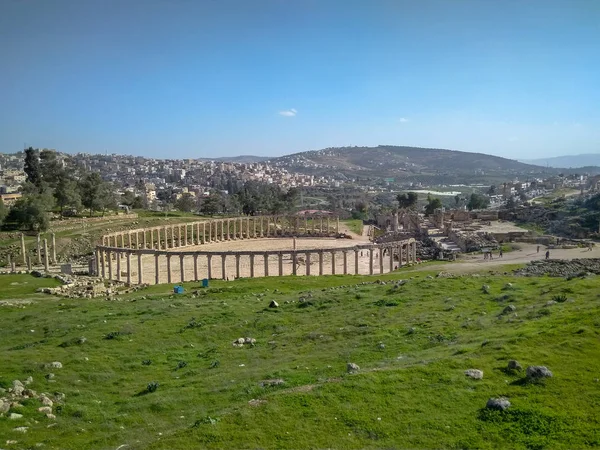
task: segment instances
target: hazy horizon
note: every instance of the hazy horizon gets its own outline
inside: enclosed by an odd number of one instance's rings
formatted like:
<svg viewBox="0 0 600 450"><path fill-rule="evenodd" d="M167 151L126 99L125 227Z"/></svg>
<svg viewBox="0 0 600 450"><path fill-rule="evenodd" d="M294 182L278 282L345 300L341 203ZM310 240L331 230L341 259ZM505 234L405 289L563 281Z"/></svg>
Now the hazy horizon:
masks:
<svg viewBox="0 0 600 450"><path fill-rule="evenodd" d="M600 40L600 2L549 0L490 2L467 0L443 1L347 0L284 2L278 0L201 2L144 0L112 1L0 1L0 98L0 152L13 153L26 146L54 148L66 152L129 154L160 158L211 158L242 155L275 156L330 147L392 145L461 150L524 160L600 152L600 90L597 86L600 72L597 44Z"/></svg>

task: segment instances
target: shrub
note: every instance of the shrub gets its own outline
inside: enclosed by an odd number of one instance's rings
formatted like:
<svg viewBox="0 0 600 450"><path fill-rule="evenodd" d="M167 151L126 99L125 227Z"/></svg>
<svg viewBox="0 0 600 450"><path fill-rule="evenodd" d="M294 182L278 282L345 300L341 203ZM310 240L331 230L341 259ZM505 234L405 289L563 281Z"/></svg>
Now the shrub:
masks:
<svg viewBox="0 0 600 450"><path fill-rule="evenodd" d="M146 390L148 393L152 393L156 391L158 389L159 385L159 383L155 381L151 381L153 382L148 383Z"/></svg>

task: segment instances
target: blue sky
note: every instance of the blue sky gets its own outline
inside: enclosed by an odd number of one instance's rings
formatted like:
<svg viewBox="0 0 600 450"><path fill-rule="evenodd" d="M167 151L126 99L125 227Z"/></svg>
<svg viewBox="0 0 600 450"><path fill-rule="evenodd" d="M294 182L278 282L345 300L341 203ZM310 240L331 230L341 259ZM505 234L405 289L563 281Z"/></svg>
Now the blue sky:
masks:
<svg viewBox="0 0 600 450"><path fill-rule="evenodd" d="M1 0L0 5L0 152L15 152L25 144L71 152L111 152L160 157L212 157L242 154L277 155L332 146L393 144L475 151L522 159L559 155L600 152L600 0L171 0Z"/></svg>

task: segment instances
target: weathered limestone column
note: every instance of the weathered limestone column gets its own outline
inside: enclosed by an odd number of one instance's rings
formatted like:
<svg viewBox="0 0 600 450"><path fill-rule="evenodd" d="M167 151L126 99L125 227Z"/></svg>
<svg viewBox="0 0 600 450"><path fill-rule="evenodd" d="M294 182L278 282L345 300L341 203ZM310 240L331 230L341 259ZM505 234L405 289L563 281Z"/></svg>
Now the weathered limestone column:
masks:
<svg viewBox="0 0 600 450"><path fill-rule="evenodd" d="M189 225L185 224L182 226L183 232L183 246L187 246L187 238L188 226Z"/></svg>
<svg viewBox="0 0 600 450"><path fill-rule="evenodd" d="M126 255L127 278L127 285L130 286L131 286L131 252L128 251ZM131 234L128 235L131 237Z"/></svg>
<svg viewBox="0 0 600 450"><path fill-rule="evenodd" d="M393 245L389 247L388 246L389 258L389 263L390 273L393 272L394 268L394 251L395 247Z"/></svg>
<svg viewBox="0 0 600 450"><path fill-rule="evenodd" d="M264 237L263 219L263 216L260 216L260 236L261 238Z"/></svg>
<svg viewBox="0 0 600 450"><path fill-rule="evenodd" d="M373 275L374 271L374 250L375 249L371 248L369 250L369 274L372 275Z"/></svg>
<svg viewBox="0 0 600 450"><path fill-rule="evenodd" d="M116 261L116 266L117 274L116 279L117 281L121 281L121 255L120 251L116 251L115 253Z"/></svg>
<svg viewBox="0 0 600 450"><path fill-rule="evenodd" d="M201 223L199 221L196 225L196 226L197 244L199 245L203 243L201 240L200 235L200 227Z"/></svg>
<svg viewBox="0 0 600 450"><path fill-rule="evenodd" d="M223 253L221 256L221 260L222 278L223 280L227 280L226 269L226 254Z"/></svg>
<svg viewBox="0 0 600 450"><path fill-rule="evenodd" d="M230 233L230 229L231 221L229 218L227 219L226 220L227 225L226 240L230 240L231 238Z"/></svg>
<svg viewBox="0 0 600 450"><path fill-rule="evenodd" d="M298 268L297 254L295 250L291 255L292 257L292 273L295 277L297 274L297 266Z"/></svg>
<svg viewBox="0 0 600 450"><path fill-rule="evenodd" d="M207 257L207 278L210 279L212 278L212 254L208 254Z"/></svg>
<svg viewBox="0 0 600 450"><path fill-rule="evenodd" d="M316 218L313 216L311 216L311 234L314 234L315 232L315 228Z"/></svg>
<svg viewBox="0 0 600 450"><path fill-rule="evenodd" d="M108 279L111 279L111 281L113 277L112 260L112 256L111 251L107 251L106 254L108 266Z"/></svg>
<svg viewBox="0 0 600 450"><path fill-rule="evenodd" d="M167 254L166 256L167 260L167 282L170 284L172 282L171 269L171 254Z"/></svg>
<svg viewBox="0 0 600 450"><path fill-rule="evenodd" d="M382 274L383 272L384 264L383 259L384 249L380 247L379 250L379 266L380 272L378 273Z"/></svg>
<svg viewBox="0 0 600 450"><path fill-rule="evenodd" d="M334 275L336 274L336 270L335 263L336 265L335 254L336 252L334 251L331 252L332 264L332 275Z"/></svg>
<svg viewBox="0 0 600 450"><path fill-rule="evenodd" d="M249 256L250 264L250 277L253 278L254 278L254 264L255 256L252 252Z"/></svg>
<svg viewBox="0 0 600 450"><path fill-rule="evenodd" d="M181 225L177 225L176 227L177 231L177 243L176 247L181 247L183 242L183 238L182 227Z"/></svg>
<svg viewBox="0 0 600 450"><path fill-rule="evenodd" d="M27 267L28 271L31 271L32 269L32 260L30 256L27 256Z"/></svg>
<svg viewBox="0 0 600 450"><path fill-rule="evenodd" d="M135 249L139 249L139 231L136 231L134 234L134 247Z"/></svg>
<svg viewBox="0 0 600 450"><path fill-rule="evenodd" d="M37 234L37 254L38 264L40 265L42 264L41 253L41 239L40 234Z"/></svg>
<svg viewBox="0 0 600 450"><path fill-rule="evenodd" d="M164 226L163 230L164 238L164 246L163 246L166 251L168 248L168 230L167 226ZM160 246L160 242L159 240L159 244Z"/></svg>
<svg viewBox="0 0 600 450"><path fill-rule="evenodd" d="M250 239L251 238L250 227L250 219L248 216L246 219L246 238Z"/></svg>
<svg viewBox="0 0 600 450"><path fill-rule="evenodd" d="M171 239L170 248L175 248L175 229L174 225L171 225Z"/></svg>
<svg viewBox="0 0 600 450"><path fill-rule="evenodd" d="M160 284L160 273L159 258L159 254L157 253L156 252L154 256L155 268L155 284ZM160 240L159 243L160 245Z"/></svg>
<svg viewBox="0 0 600 450"><path fill-rule="evenodd" d="M194 258L194 280L197 281L199 280L198 261L198 256L196 253L193 258Z"/></svg>
<svg viewBox="0 0 600 450"><path fill-rule="evenodd" d="M100 253L98 249L96 247L96 249L93 253L94 257L94 261L95 265L94 269L95 269L93 273L88 273L92 276L100 276Z"/></svg>
<svg viewBox="0 0 600 450"><path fill-rule="evenodd" d="M321 216L319 217L320 221L319 230L320 234L323 234L323 216Z"/></svg>
<svg viewBox="0 0 600 450"><path fill-rule="evenodd" d="M244 239L245 237L244 238L243 222L243 218L239 218L239 229L240 239Z"/></svg>
<svg viewBox="0 0 600 450"><path fill-rule="evenodd" d="M179 254L180 262L180 281L182 284L185 280L185 271L184 260L184 256L182 253L180 256Z"/></svg>
<svg viewBox="0 0 600 450"><path fill-rule="evenodd" d="M326 221L326 234L329 234L330 230L330 218L331 217L327 216Z"/></svg>
<svg viewBox="0 0 600 450"><path fill-rule="evenodd" d="M143 284L143 270L142 257L143 257L142 253L138 253L138 283L139 285Z"/></svg>
<svg viewBox="0 0 600 450"><path fill-rule="evenodd" d="M127 246L128 248L132 248L132 236L131 232L129 232L127 233L128 237L128 246Z"/></svg>
<svg viewBox="0 0 600 450"><path fill-rule="evenodd" d="M417 258L416 257L416 249L417 251L416 241L415 241L413 242L412 243L412 247L413 259L413 263L416 263Z"/></svg>
<svg viewBox="0 0 600 450"><path fill-rule="evenodd" d="M206 237L206 222L202 222L203 231L202 234L202 242L203 244L207 242Z"/></svg>
<svg viewBox="0 0 600 450"><path fill-rule="evenodd" d="M278 253L279 276L283 276L283 253L281 252Z"/></svg>
<svg viewBox="0 0 600 450"><path fill-rule="evenodd" d="M236 264L236 279L239 279L240 277L240 254L236 254L235 256Z"/></svg>
<svg viewBox="0 0 600 450"><path fill-rule="evenodd" d="M345 275L348 273L347 268L347 262L348 252L347 251L343 251L343 274Z"/></svg>
<svg viewBox="0 0 600 450"><path fill-rule="evenodd" d="M190 245L194 245L195 244L194 233L195 224L193 223L191 224L190 225Z"/></svg>
<svg viewBox="0 0 600 450"><path fill-rule="evenodd" d="M310 258L311 254L310 252L306 252L305 257L306 271L306 275L309 276L310 276Z"/></svg>
<svg viewBox="0 0 600 450"><path fill-rule="evenodd" d="M105 258L105 250L100 250L100 267L99 274L103 279L106 278Z"/></svg>
<svg viewBox="0 0 600 450"><path fill-rule="evenodd" d="M339 234L340 233L339 228L340 224L339 217L340 216L336 217L336 234Z"/></svg>
<svg viewBox="0 0 600 450"><path fill-rule="evenodd" d="M236 231L237 220L235 219L232 220L233 228L233 240L237 240L237 229Z"/></svg>
<svg viewBox="0 0 600 450"><path fill-rule="evenodd" d="M253 217L252 221L253 223L253 237L256 238L257 238L257 228L256 217Z"/></svg>
<svg viewBox="0 0 600 450"><path fill-rule="evenodd" d="M45 271L48 272L49 270L49 263L48 246L47 239L44 239L44 263Z"/></svg>
<svg viewBox="0 0 600 450"><path fill-rule="evenodd" d="M269 263L268 259L269 255L270 254L266 253L263 255L264 265L264 276L267 277L269 276Z"/></svg>
<svg viewBox="0 0 600 450"><path fill-rule="evenodd" d="M24 234L22 232L21 234L21 252L23 261L23 265L25 265L27 261L26 249L25 244Z"/></svg>
<svg viewBox="0 0 600 450"><path fill-rule="evenodd" d="M318 253L319 255L319 275L322 276L323 274L323 251L320 250Z"/></svg>
<svg viewBox="0 0 600 450"><path fill-rule="evenodd" d="M267 238L270 237L270 226L271 218L272 217L268 216L266 218L266 236Z"/></svg>
<svg viewBox="0 0 600 450"><path fill-rule="evenodd" d="M143 233L142 244L143 242L143 249L147 249L147 233L145 228L142 233ZM150 235L151 233L150 239L152 242L152 229L150 229Z"/></svg>
<svg viewBox="0 0 600 450"><path fill-rule="evenodd" d="M359 273L359 252L356 248L354 251L355 261L355 275L358 275Z"/></svg>
<svg viewBox="0 0 600 450"><path fill-rule="evenodd" d="M304 233L305 235L308 234L308 218L305 214L304 216Z"/></svg>

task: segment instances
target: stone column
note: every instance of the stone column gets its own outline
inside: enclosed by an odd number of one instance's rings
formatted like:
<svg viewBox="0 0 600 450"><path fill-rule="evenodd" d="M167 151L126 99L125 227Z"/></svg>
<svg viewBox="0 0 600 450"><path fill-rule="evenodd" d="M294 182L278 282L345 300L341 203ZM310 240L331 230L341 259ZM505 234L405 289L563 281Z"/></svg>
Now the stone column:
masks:
<svg viewBox="0 0 600 450"><path fill-rule="evenodd" d="M32 269L32 260L30 256L27 256L27 267L28 271L31 271Z"/></svg>
<svg viewBox="0 0 600 450"><path fill-rule="evenodd" d="M256 217L253 217L252 221L253 223L253 237L256 238L257 238L257 228Z"/></svg>
<svg viewBox="0 0 600 450"><path fill-rule="evenodd" d="M297 274L297 253L294 251L292 254L292 273L295 277Z"/></svg>
<svg viewBox="0 0 600 450"><path fill-rule="evenodd" d="M26 249L25 244L25 240L24 235L25 234L21 233L21 252L23 261L23 265L25 265L27 261Z"/></svg>
<svg viewBox="0 0 600 450"><path fill-rule="evenodd" d="M128 240L127 248L132 248L132 239L131 232L127 232ZM125 247L125 244L123 244L123 247Z"/></svg>
<svg viewBox="0 0 600 450"><path fill-rule="evenodd" d="M182 284L185 280L185 271L184 256L182 253L180 256L179 254L180 262L180 281Z"/></svg>
<svg viewBox="0 0 600 450"><path fill-rule="evenodd" d="M226 220L227 226L226 239L229 240L230 240L231 236L230 235L230 230L231 220L229 218Z"/></svg>
<svg viewBox="0 0 600 450"><path fill-rule="evenodd" d="M127 278L127 285L131 287L131 252L128 251L126 255ZM131 237L131 234L128 235Z"/></svg>
<svg viewBox="0 0 600 450"><path fill-rule="evenodd" d="M194 280L197 281L199 280L198 261L198 256L196 253L193 258L194 258Z"/></svg>
<svg viewBox="0 0 600 450"><path fill-rule="evenodd" d="M202 222L203 231L202 236L202 242L203 244L207 242L206 239L206 222Z"/></svg>
<svg viewBox="0 0 600 450"><path fill-rule="evenodd" d="M222 278L223 280L227 280L226 271L226 254L222 254L221 257Z"/></svg>
<svg viewBox="0 0 600 450"><path fill-rule="evenodd" d="M240 277L240 254L236 254L235 256L236 264L236 278L239 279Z"/></svg>
<svg viewBox="0 0 600 450"><path fill-rule="evenodd" d="M261 238L264 237L263 219L263 216L260 216L260 236Z"/></svg>
<svg viewBox="0 0 600 450"><path fill-rule="evenodd" d="M314 216L312 216L311 219L311 234L314 234L315 232L315 224L316 220Z"/></svg>
<svg viewBox="0 0 600 450"><path fill-rule="evenodd" d="M272 217L268 216L266 218L266 236L267 238L270 237L270 224L271 218Z"/></svg>
<svg viewBox="0 0 600 450"><path fill-rule="evenodd" d="M235 219L232 220L233 228L233 240L236 240L237 238L237 232L236 228L237 224L236 225L237 220Z"/></svg>
<svg viewBox="0 0 600 450"><path fill-rule="evenodd" d="M106 252L104 250L100 250L100 269L99 274L103 279L106 278L105 255Z"/></svg>
<svg viewBox="0 0 600 450"><path fill-rule="evenodd" d="M343 253L343 273L345 276L348 272L347 271L347 254L348 252L344 250Z"/></svg>
<svg viewBox="0 0 600 450"><path fill-rule="evenodd" d="M319 224L320 222L319 229L320 234L323 234L323 218L321 215L319 218Z"/></svg>
<svg viewBox="0 0 600 450"><path fill-rule="evenodd" d="M164 239L164 246L163 246L166 251L168 248L168 229L166 225L163 229ZM160 240L159 243L160 245Z"/></svg>
<svg viewBox="0 0 600 450"><path fill-rule="evenodd" d="M44 239L44 263L45 271L48 272L49 270L49 263L48 246L47 239Z"/></svg>
<svg viewBox="0 0 600 450"><path fill-rule="evenodd" d="M339 228L340 223L339 221L339 217L336 217L336 234L340 235L338 234L340 233Z"/></svg>
<svg viewBox="0 0 600 450"><path fill-rule="evenodd" d="M330 218L331 217L327 216L326 221L326 234L329 234L330 230Z"/></svg>
<svg viewBox="0 0 600 450"><path fill-rule="evenodd" d="M389 263L390 273L393 272L394 268L394 248L396 248L392 245L393 246L388 247L389 257Z"/></svg>
<svg viewBox="0 0 600 450"><path fill-rule="evenodd" d="M380 247L379 250L379 266L380 272L378 273L382 274L383 272L384 264L383 259L384 249Z"/></svg>
<svg viewBox="0 0 600 450"><path fill-rule="evenodd" d="M200 223L199 221L196 225L196 232L197 244L200 245L200 244L204 242L202 242L200 236Z"/></svg>
<svg viewBox="0 0 600 450"><path fill-rule="evenodd" d="M356 250L354 250L355 262L355 275L358 275L359 273L359 252L356 248Z"/></svg>
<svg viewBox="0 0 600 450"><path fill-rule="evenodd" d="M305 214L304 216L304 233L305 235L308 234L308 218Z"/></svg>
<svg viewBox="0 0 600 450"><path fill-rule="evenodd" d="M269 255L270 254L266 253L263 255L264 263L264 276L267 277L269 276L269 263L268 259Z"/></svg>
<svg viewBox="0 0 600 450"><path fill-rule="evenodd" d="M413 259L413 263L416 263L417 258L416 257L417 246L416 245L416 241L414 242L412 242L412 249Z"/></svg>
<svg viewBox="0 0 600 450"><path fill-rule="evenodd" d="M143 284L143 268L142 257L143 257L142 253L138 253L138 283L139 285Z"/></svg>
<svg viewBox="0 0 600 450"><path fill-rule="evenodd" d="M167 254L166 256L167 260L167 281L170 285L172 283L171 266L171 254Z"/></svg>
<svg viewBox="0 0 600 450"><path fill-rule="evenodd" d="M332 266L332 275L335 275L336 273L336 269L335 264L336 266L335 253L337 252L333 251L331 252Z"/></svg>
<svg viewBox="0 0 600 450"><path fill-rule="evenodd" d="M319 255L319 275L322 276L323 274L323 251L320 250L318 253Z"/></svg>
<svg viewBox="0 0 600 450"><path fill-rule="evenodd" d="M40 265L42 264L41 253L41 239L40 234L37 234L37 254L38 264Z"/></svg>
<svg viewBox="0 0 600 450"><path fill-rule="evenodd" d="M142 231L142 248L145 249L147 248L147 231L148 230L144 229Z"/></svg>
<svg viewBox="0 0 600 450"><path fill-rule="evenodd" d="M284 253L280 252L278 254L279 276L283 276L283 254Z"/></svg>
<svg viewBox="0 0 600 450"><path fill-rule="evenodd" d="M157 253L154 254L155 266L155 284L160 284L160 273L159 258L159 254ZM159 243L160 245L160 241L159 239Z"/></svg>
<svg viewBox="0 0 600 450"><path fill-rule="evenodd" d="M310 252L306 252L305 256L306 270L306 275L309 276L310 276L310 258L311 254Z"/></svg>
<svg viewBox="0 0 600 450"><path fill-rule="evenodd" d="M254 262L255 256L252 252L249 256L250 266L250 277L253 278L254 278Z"/></svg>
<svg viewBox="0 0 600 450"><path fill-rule="evenodd" d="M369 250L369 274L372 275L373 275L374 271L374 250L375 249L371 248Z"/></svg>
<svg viewBox="0 0 600 450"><path fill-rule="evenodd" d="M108 266L108 279L111 279L111 281L113 277L112 262L112 255L111 251L107 251L106 254Z"/></svg>
<svg viewBox="0 0 600 450"><path fill-rule="evenodd" d="M171 225L171 239L170 248L175 248L175 229L174 225Z"/></svg>
<svg viewBox="0 0 600 450"><path fill-rule="evenodd" d="M116 262L116 266L117 274L116 279L117 281L121 281L121 255L120 251L116 251L118 252L115 252Z"/></svg>
<svg viewBox="0 0 600 450"><path fill-rule="evenodd" d="M213 255L209 254L207 256L207 278L210 279L212 278L212 256Z"/></svg>
<svg viewBox="0 0 600 450"><path fill-rule="evenodd" d="M240 239L244 239L245 238L244 234L243 225L243 218L239 218L239 229Z"/></svg>
<svg viewBox="0 0 600 450"><path fill-rule="evenodd" d="M246 219L246 238L250 239L251 238L250 227L250 219L248 216Z"/></svg>
<svg viewBox="0 0 600 450"><path fill-rule="evenodd" d="M190 224L190 245L195 245L195 239L194 234L195 223L191 223L193 224Z"/></svg>
<svg viewBox="0 0 600 450"><path fill-rule="evenodd" d="M96 247L96 249L94 252L94 261L95 265L94 269L95 269L93 274L91 273L89 274L98 277L100 276L100 253L101 253Z"/></svg>

